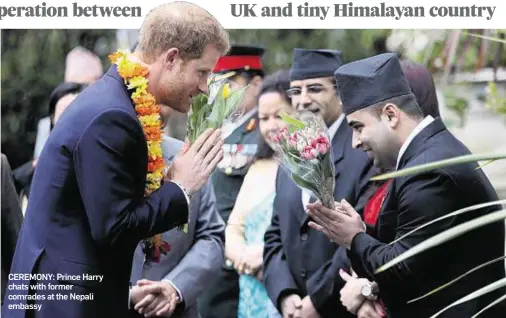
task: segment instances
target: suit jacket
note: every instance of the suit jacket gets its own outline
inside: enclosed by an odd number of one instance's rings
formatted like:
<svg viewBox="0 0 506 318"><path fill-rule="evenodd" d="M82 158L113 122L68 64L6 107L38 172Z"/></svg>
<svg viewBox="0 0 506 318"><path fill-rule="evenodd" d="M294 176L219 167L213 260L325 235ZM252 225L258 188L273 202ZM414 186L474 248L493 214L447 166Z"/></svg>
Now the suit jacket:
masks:
<svg viewBox="0 0 506 318"><path fill-rule="evenodd" d="M223 262L224 236L225 224L219 215L215 207L215 197L212 185L209 180L204 187L191 198L190 205L190 220L186 234L176 229L163 233L163 239L172 247L167 255L162 255L159 263L144 263L144 254L140 243L134 253L131 281L134 285L140 279L144 278L155 281L170 280L182 294L183 302L178 305L174 317L198 317L196 302L201 293L206 289ZM182 146L182 142L172 138L166 137L162 145L165 160L169 164Z"/></svg>
<svg viewBox="0 0 506 318"><path fill-rule="evenodd" d="M129 314L128 305L129 282L133 253L140 240L188 222L188 203L183 191L174 183L167 182L145 199L144 194L148 160L147 145L141 125L136 115L129 92L114 65L105 76L81 93L63 114L49 137L39 158L33 179L29 201L12 266L11 273L24 274L48 274L31 281L27 277L11 282L15 284L65 284L71 286L71 290L59 291L70 298L72 294L93 295L93 301L52 301L48 299L54 290L39 290L35 304L42 305L40 310L31 312L37 317L124 317ZM8 310L4 305L3 310L6 316L15 318L25 316L25 310ZM103 281L87 279L82 274L103 275ZM8 295L25 295L30 292L24 290L9 290ZM27 304L26 300L6 301L6 304Z"/></svg>
<svg viewBox="0 0 506 318"><path fill-rule="evenodd" d="M375 274L376 269L395 257L424 240L456 225L499 209L496 205L447 219L427 227L392 245L388 243L421 225L439 217L468 206L498 200L496 192L481 169L476 169L477 163L471 163L451 166L420 174L396 178L392 182L377 221L376 230L376 239L364 233L359 234L354 238L349 254L353 267L359 276L365 277L378 282L381 296L391 317L429 317L436 312L460 298L496 280L504 278L504 262L498 262L474 273L457 283L438 292L434 295L410 304L405 302L418 297L452 280L478 265L504 255L504 222L499 222L482 227L429 250L407 260L384 273ZM469 150L446 129L440 119L436 119L413 139L400 161L399 169L469 154ZM496 292L462 304L440 317L470 317L491 302L500 297ZM491 309L479 316L498 317L502 315Z"/></svg>
<svg viewBox="0 0 506 318"><path fill-rule="evenodd" d="M1 238L2 242L1 251L1 290L2 304L3 301L8 279L8 275L10 272L12 260L14 255L19 232L22 226L23 218L21 207L14 185L11 168L5 155L1 153Z"/></svg>
<svg viewBox="0 0 506 318"><path fill-rule="evenodd" d="M301 190L290 178L283 169L279 169L276 182L276 194L272 222L265 235L264 260L264 282L269 295L273 302L281 312L280 302L283 296L294 293L298 294L302 297L309 295L315 307L322 317L350 317L340 302L339 290L344 286L344 282L335 282L339 269L349 269L350 265L343 247L333 243L320 232L312 230L308 225L308 218L301 201ZM352 148L352 129L343 121L332 140L332 147L335 170L335 179L336 183L334 197L337 202L346 199L353 207L359 202L366 191L371 174L375 173L372 162L364 152Z"/></svg>

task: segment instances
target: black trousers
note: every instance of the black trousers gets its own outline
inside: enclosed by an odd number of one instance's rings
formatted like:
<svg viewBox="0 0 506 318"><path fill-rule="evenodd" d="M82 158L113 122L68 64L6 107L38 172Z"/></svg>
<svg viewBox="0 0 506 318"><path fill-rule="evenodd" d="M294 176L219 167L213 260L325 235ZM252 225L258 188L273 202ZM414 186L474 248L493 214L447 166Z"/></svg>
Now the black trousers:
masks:
<svg viewBox="0 0 506 318"><path fill-rule="evenodd" d="M238 314L239 290L239 276L233 268L227 268L226 265L223 265L217 275L216 279L209 286L205 292L199 297L198 304L198 310L201 318L237 318Z"/></svg>

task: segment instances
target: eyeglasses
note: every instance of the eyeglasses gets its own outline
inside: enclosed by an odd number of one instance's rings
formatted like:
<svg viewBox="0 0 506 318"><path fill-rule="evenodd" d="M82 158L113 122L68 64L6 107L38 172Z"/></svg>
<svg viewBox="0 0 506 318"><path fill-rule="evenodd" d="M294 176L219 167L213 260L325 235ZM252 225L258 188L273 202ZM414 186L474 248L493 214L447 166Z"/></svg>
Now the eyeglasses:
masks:
<svg viewBox="0 0 506 318"><path fill-rule="evenodd" d="M307 93L307 94L311 95L315 95L328 89L331 89L328 87L326 87L319 84L315 84L317 85L310 85L306 87ZM301 92L302 94L302 89L298 87L294 87L287 90L286 91L287 95L291 98L300 96ZM334 86L330 86L335 90L337 95L339 95L337 91L337 85L332 85Z"/></svg>

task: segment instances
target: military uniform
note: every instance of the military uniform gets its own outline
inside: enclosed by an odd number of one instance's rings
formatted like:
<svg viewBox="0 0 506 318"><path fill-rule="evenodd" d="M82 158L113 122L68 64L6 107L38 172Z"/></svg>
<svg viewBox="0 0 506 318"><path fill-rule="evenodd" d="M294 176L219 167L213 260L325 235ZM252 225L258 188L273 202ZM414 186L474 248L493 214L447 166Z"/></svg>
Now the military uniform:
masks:
<svg viewBox="0 0 506 318"><path fill-rule="evenodd" d="M225 134L230 133L225 139L223 148L224 157L213 174L212 179L216 197L216 207L223 220L227 222L246 174L257 153L260 139L258 127L258 112L256 107L242 116L239 120L232 124L226 124L221 128ZM202 318L218 318L237 317L239 290L238 275L230 264L225 263L217 274L215 283L210 286L207 291L199 300L199 313ZM263 48L244 46L233 46L228 55L221 58L216 65L213 71L215 73L222 73L237 72L251 78L257 75L264 76L261 58L264 52Z"/></svg>
<svg viewBox="0 0 506 318"><path fill-rule="evenodd" d="M217 209L226 223L233 208L245 175L254 159L258 149L258 141L260 137L258 129L258 111L255 109L244 115L240 122L236 123L235 127L224 127L224 129L233 129L232 133L225 139L223 160L219 163L216 171L212 176L213 183L215 188L217 201Z"/></svg>

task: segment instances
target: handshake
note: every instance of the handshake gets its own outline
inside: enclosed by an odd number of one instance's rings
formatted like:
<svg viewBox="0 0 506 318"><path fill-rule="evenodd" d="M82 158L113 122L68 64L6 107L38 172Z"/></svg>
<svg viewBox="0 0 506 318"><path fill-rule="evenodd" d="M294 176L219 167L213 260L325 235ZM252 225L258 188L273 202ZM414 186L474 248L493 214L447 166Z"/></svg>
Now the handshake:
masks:
<svg viewBox="0 0 506 318"><path fill-rule="evenodd" d="M187 140L169 168L163 180L175 182L183 187L189 197L201 189L207 181L209 177L223 157L223 151L222 147L224 143L220 129L206 129L192 145Z"/></svg>
<svg viewBox="0 0 506 318"><path fill-rule="evenodd" d="M148 317L172 317L177 305L181 301L175 288L169 282L161 281L152 281L143 279L143 280L138 281L137 285L132 288L130 298L131 303L134 305L134 309L141 315Z"/></svg>

